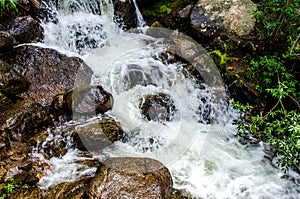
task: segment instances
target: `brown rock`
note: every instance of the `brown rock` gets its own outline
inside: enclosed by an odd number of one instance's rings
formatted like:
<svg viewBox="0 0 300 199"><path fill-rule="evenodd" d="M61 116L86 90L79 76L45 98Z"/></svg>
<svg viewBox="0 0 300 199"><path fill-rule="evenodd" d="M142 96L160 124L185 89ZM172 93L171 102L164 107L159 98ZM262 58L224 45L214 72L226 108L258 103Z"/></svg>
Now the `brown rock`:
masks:
<svg viewBox="0 0 300 199"><path fill-rule="evenodd" d="M147 95L145 96L140 105L141 111L145 118L150 121L157 121L162 122L171 121L173 118L176 111L176 106L175 108L174 102L169 95L162 93L157 93L159 94Z"/></svg>
<svg viewBox="0 0 300 199"><path fill-rule="evenodd" d="M14 190L11 194L10 198L19 199L41 199L43 198L43 194L41 190L37 187L30 187L26 188L20 188L16 190Z"/></svg>
<svg viewBox="0 0 300 199"><path fill-rule="evenodd" d="M0 31L0 52L4 51L8 49L12 48L15 43L16 42L14 37L7 32L3 31Z"/></svg>
<svg viewBox="0 0 300 199"><path fill-rule="evenodd" d="M20 96L31 101L40 103L42 105L48 105L51 103L54 96L64 93L69 90L73 89L74 85L78 87L89 85L91 77L93 72L91 70L80 58L70 57L61 54L55 50L32 46L19 46L8 54L6 54L5 60L14 67L14 69L28 79L31 84L28 91Z"/></svg>
<svg viewBox="0 0 300 199"><path fill-rule="evenodd" d="M28 43L37 42L41 42L43 38L43 29L39 22L33 19L33 18L29 16L25 16L23 17L19 17L9 22L6 26L6 28L9 34L13 36L16 40L16 44Z"/></svg>
<svg viewBox="0 0 300 199"><path fill-rule="evenodd" d="M29 103L25 101L20 101L5 110L0 112L0 132L5 131L9 136L12 141L26 141L43 130L44 129L53 124L52 119L49 115L48 110L44 107L38 104L33 103Z"/></svg>
<svg viewBox="0 0 300 199"><path fill-rule="evenodd" d="M6 63L1 60L0 61L0 92L1 92L7 95L15 95L19 94L28 90L30 84L26 78L16 71L13 67Z"/></svg>
<svg viewBox="0 0 300 199"><path fill-rule="evenodd" d="M84 125L76 126L73 133L73 139L75 143L77 148L81 150L98 151L104 148L109 146L114 142L123 138L124 134L123 130L121 128L118 123L117 123L113 120L109 119L106 119Z"/></svg>
<svg viewBox="0 0 300 199"><path fill-rule="evenodd" d="M69 112L73 112L73 118L76 114L83 115L90 115L94 116L100 113L102 114L112 109L113 103L113 97L110 93L105 90L104 90L102 86L98 85L99 86L89 86L81 88L76 89L72 91L68 92L64 95L63 100L62 108L67 111ZM58 105L55 105L59 107L59 103L55 103Z"/></svg>
<svg viewBox="0 0 300 199"><path fill-rule="evenodd" d="M87 194L89 198L97 198L101 199L114 198L146 198L150 199L165 198L170 198L172 191L172 179L170 173L166 167L159 162L155 160L146 158L133 158L127 157L125 158L110 158L105 161L97 170L95 175L88 185Z"/></svg>

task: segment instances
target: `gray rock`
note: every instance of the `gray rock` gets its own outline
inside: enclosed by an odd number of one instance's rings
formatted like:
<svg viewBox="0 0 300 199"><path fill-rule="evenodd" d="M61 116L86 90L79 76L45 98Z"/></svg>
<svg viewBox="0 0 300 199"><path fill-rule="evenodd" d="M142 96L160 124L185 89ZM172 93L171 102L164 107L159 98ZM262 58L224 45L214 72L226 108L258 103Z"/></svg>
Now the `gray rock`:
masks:
<svg viewBox="0 0 300 199"><path fill-rule="evenodd" d="M204 36L210 38L217 37L220 33L221 26L216 22L212 20L207 16L205 14L205 9L200 6L196 5L193 9L190 16L191 21L191 25L192 29L194 29L197 36L200 38Z"/></svg>

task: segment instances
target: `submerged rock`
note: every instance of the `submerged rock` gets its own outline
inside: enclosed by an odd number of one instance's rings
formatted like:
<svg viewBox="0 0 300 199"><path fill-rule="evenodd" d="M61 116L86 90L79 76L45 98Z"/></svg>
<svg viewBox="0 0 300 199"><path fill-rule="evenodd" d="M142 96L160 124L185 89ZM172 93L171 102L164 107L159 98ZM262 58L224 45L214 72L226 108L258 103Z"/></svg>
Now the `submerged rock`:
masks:
<svg viewBox="0 0 300 199"><path fill-rule="evenodd" d="M5 55L5 61L13 66L15 70L24 76L30 83L29 89L26 93L22 93L21 97L28 100L39 103L44 106L49 105L52 101L54 96L65 93L67 91L73 89L74 85L78 87L89 85L93 73L89 67L79 58L73 57L69 57L60 53L55 50L33 46L20 46Z"/></svg>
<svg viewBox="0 0 300 199"><path fill-rule="evenodd" d="M174 118L174 113L176 112L176 108L172 99L169 95L162 93L157 93L159 94L147 95L146 95L140 105L141 111L144 117L148 120L163 122L170 121Z"/></svg>
<svg viewBox="0 0 300 199"><path fill-rule="evenodd" d="M172 179L169 171L164 165L157 161L152 159L146 158L135 158L128 157L124 158L110 158L106 160L103 164L99 166L94 177L88 185L87 194L88 198L97 198L101 199L112 198L151 198L170 198L172 191Z"/></svg>

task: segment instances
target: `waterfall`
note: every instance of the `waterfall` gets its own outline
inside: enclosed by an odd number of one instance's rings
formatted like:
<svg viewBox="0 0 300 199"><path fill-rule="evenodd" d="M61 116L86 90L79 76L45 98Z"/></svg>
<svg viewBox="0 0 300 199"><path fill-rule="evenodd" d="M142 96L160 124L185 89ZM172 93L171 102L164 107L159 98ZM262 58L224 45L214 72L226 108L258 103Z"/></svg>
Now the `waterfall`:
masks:
<svg viewBox="0 0 300 199"><path fill-rule="evenodd" d="M100 84L113 95L115 103L113 109L107 114L119 122L126 133L126 140L115 142L113 146L103 150L100 158L124 156L149 157L158 159L168 167L172 174L175 188L186 189L195 196L206 198L295 198L299 197L300 190L298 174L292 172L284 174L270 162L265 151L266 146L262 143L254 144L241 144L235 136L237 128L233 123L239 113L226 103L219 103L219 96L215 95L214 88L203 82L197 87L194 79L187 78L181 71L187 65L179 61L171 61L163 56L169 45L161 38L155 38L148 35L125 32L119 29L113 21L113 7L111 2L107 0L92 1L84 0L65 0L58 4L54 1L49 4L57 13L58 23L44 23L45 35L45 41L41 45L56 49L66 54L80 56L93 69L94 73L92 84ZM94 168L80 168L74 162L80 158L79 151L69 149L67 154L60 158L53 158L49 160L52 170L40 180L39 187L46 189L50 186L61 182L73 180L86 173L91 173L95 172ZM171 120L163 122L146 120L142 115L140 108L147 95L153 95L163 93L171 98L174 107ZM138 22L138 26L143 26L145 23L134 0ZM33 153L38 157L39 149ZM209 118L216 122L208 122Z"/></svg>
<svg viewBox="0 0 300 199"><path fill-rule="evenodd" d="M138 27L143 27L146 23L144 20L142 15L140 11L136 2L136 0L133 0L134 5L136 10L137 23Z"/></svg>

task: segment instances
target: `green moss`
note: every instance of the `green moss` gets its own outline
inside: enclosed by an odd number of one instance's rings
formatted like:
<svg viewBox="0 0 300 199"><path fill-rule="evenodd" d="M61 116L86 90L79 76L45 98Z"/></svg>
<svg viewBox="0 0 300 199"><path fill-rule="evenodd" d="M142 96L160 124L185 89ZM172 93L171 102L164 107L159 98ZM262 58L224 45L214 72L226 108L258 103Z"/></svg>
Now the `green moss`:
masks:
<svg viewBox="0 0 300 199"><path fill-rule="evenodd" d="M175 29L184 30L186 25L189 24L184 20L186 19L181 19L178 15L178 11L182 9L186 6L192 3L196 3L198 1L192 0L168 0L166 1L162 1L154 2L146 7L141 6L141 8L140 8L145 20L149 23L147 24L152 24L153 22L158 21L168 28Z"/></svg>

